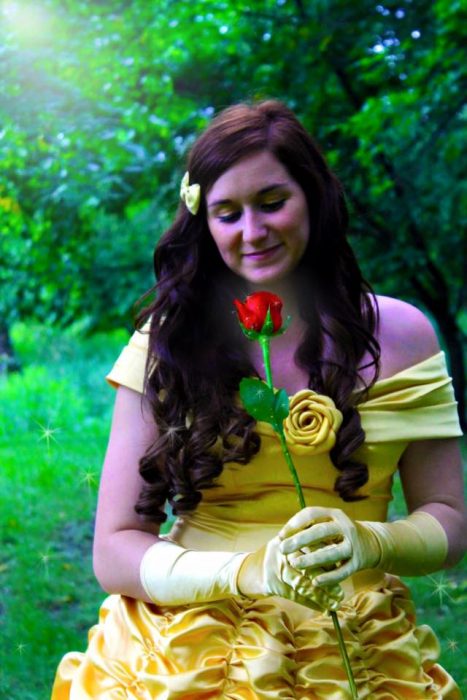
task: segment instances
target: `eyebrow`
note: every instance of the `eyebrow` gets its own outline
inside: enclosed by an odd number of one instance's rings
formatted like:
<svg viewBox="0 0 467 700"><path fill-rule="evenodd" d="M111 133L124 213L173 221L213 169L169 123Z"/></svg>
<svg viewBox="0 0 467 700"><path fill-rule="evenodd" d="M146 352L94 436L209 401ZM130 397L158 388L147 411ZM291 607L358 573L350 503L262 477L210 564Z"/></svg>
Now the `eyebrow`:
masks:
<svg viewBox="0 0 467 700"><path fill-rule="evenodd" d="M274 183L267 186L258 191L255 195L263 195L267 193L276 189L280 189L286 187L288 183ZM220 199L222 200L217 200L208 205L209 210L210 209L216 206L230 203L233 200L225 199Z"/></svg>

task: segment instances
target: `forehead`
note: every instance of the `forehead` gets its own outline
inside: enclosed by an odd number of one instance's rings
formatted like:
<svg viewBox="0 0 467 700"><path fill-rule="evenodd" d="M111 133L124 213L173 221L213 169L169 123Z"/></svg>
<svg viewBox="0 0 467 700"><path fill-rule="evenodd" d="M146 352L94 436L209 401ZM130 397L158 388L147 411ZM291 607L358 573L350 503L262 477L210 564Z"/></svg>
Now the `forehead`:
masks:
<svg viewBox="0 0 467 700"><path fill-rule="evenodd" d="M266 150L246 157L236 163L222 174L214 183L207 194L207 203L222 199L233 199L247 197L275 184L284 184L293 185L294 181L282 163L272 154Z"/></svg>

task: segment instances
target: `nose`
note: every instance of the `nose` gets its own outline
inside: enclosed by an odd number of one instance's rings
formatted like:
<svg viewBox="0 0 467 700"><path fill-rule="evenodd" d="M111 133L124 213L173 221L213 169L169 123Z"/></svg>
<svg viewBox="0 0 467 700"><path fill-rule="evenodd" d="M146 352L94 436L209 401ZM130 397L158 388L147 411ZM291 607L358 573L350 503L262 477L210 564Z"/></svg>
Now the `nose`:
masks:
<svg viewBox="0 0 467 700"><path fill-rule="evenodd" d="M243 241L254 244L263 240L268 234L268 230L264 220L260 212L253 210L255 209L245 208L243 218Z"/></svg>

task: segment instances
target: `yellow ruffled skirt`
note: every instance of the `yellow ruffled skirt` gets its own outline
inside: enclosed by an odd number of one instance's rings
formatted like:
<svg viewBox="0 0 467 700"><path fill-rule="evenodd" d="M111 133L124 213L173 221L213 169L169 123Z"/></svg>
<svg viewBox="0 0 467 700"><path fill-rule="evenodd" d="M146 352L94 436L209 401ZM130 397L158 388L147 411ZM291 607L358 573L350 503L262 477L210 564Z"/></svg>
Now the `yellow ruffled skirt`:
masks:
<svg viewBox="0 0 467 700"><path fill-rule="evenodd" d="M84 653L68 653L58 667L51 700L154 700L274 700L351 700L331 618L277 597L255 600L242 598L197 605L162 608L129 598L115 595L107 598L101 607L99 623L90 630L88 650ZM407 587L396 577L386 575L379 582L354 592L342 605L339 616L360 699L376 700L435 699L462 700L460 690L449 674L438 665L439 644L431 629L424 625L416 627L414 608Z"/></svg>

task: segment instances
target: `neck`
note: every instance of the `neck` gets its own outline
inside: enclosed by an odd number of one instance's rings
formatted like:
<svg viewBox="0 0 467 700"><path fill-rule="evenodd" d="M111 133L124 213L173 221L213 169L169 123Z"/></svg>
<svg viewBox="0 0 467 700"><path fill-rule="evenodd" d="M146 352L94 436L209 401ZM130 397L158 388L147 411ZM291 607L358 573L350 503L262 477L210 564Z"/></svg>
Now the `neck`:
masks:
<svg viewBox="0 0 467 700"><path fill-rule="evenodd" d="M263 284L257 285L252 284L248 286L248 294L258 291L268 291L280 297L283 303L283 317L291 316L295 321L299 319L298 290L296 285L289 277L288 279L280 280Z"/></svg>

